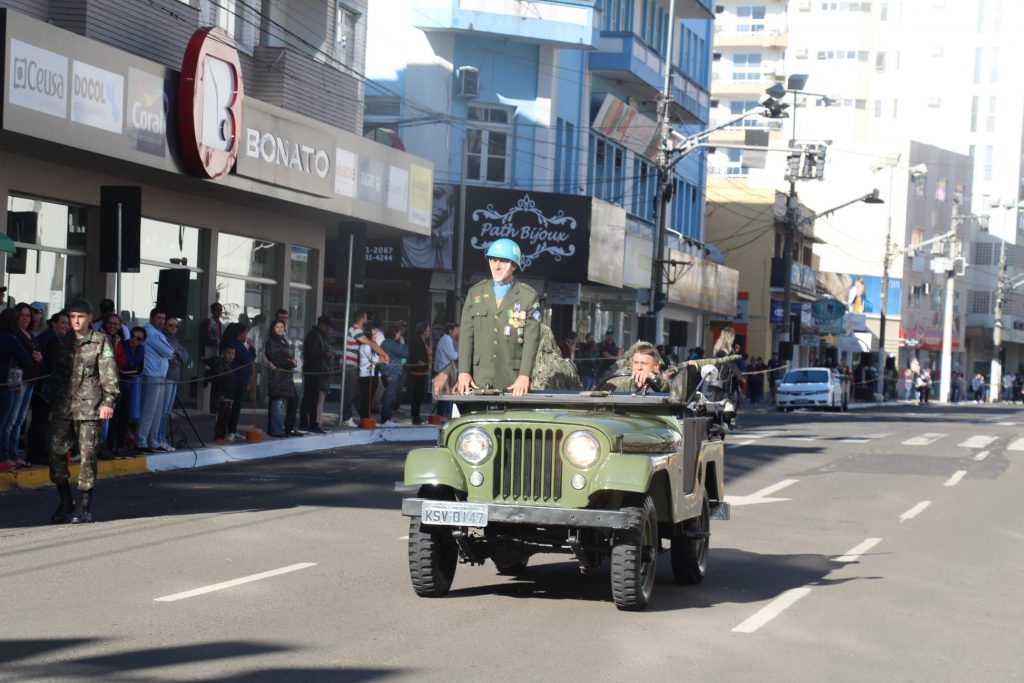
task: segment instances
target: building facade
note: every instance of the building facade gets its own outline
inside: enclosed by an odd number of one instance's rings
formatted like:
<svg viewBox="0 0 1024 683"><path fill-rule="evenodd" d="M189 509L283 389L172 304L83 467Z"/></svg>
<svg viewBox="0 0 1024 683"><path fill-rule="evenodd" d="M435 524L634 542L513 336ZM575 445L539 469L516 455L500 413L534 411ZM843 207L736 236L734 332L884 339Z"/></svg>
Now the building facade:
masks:
<svg viewBox="0 0 1024 683"><path fill-rule="evenodd" d="M680 0L671 19L667 0L563 0L533 3L405 0L394 3L386 16L371 12L365 128L379 140L393 132L405 149L433 160L436 172L434 219L430 240L405 239L401 244L379 246L399 250L402 257L387 269L368 263L368 278L378 277L377 290L393 287L407 297L409 292L396 283L412 279L421 284L411 305L438 323L457 315L458 294L487 271L482 251L497 235L517 238L530 258L523 274L544 296L546 318L558 337L572 330L595 333L598 340L611 328L621 345L641 336L653 339L652 328L639 329L651 290L658 149L657 103L667 69L671 69L669 113L674 128L684 134L705 129L708 121L712 5L704 0ZM718 267L702 259L705 159L700 151L676 163L669 185L672 196L667 212L668 242L662 260L680 265L670 274L662 342L682 347L700 341L709 311L700 284Z"/></svg>
<svg viewBox="0 0 1024 683"><path fill-rule="evenodd" d="M290 310L290 336L300 339L321 312L344 295L348 280L345 254L328 254L328 246L349 233L372 236L429 234L432 163L362 137L362 79L366 2L281 1L264 13L264 3L107 0L56 1L8 0L0 1L4 47L4 82L0 139L0 218L18 250L0 261L9 300L37 302L50 314L77 297L115 299L129 324L144 323L157 300L171 295L183 323L179 336L196 352L188 374L199 371L198 327L214 300L223 304L225 322ZM105 254L116 251L116 223L104 216L103 188L128 188L140 193L139 222L131 228L129 201L123 205L122 239L138 244L120 280L103 265ZM213 65L208 72L186 73L189 59ZM337 276L325 298L325 276ZM341 330L344 308L333 305ZM203 26L220 27L203 40Z"/></svg>

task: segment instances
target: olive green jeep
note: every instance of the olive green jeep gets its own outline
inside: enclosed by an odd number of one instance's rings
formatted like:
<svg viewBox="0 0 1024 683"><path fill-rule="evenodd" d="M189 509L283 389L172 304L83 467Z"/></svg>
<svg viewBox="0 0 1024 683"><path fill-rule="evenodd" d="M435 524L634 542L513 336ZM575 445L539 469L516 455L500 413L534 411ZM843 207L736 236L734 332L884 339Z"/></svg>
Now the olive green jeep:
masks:
<svg viewBox="0 0 1024 683"><path fill-rule="evenodd" d="M609 557L612 595L618 609L644 610L652 595L658 554L669 548L675 581L682 584L699 584L706 572L711 518L729 519L724 487L724 442L731 406L726 399L712 400L720 388L714 360L680 365L667 393L651 394L610 391L530 393L520 398L490 390L443 398L455 401L461 414L441 429L436 447L413 449L407 456L404 479L406 486L418 486L418 496L403 500L402 514L411 518L408 551L411 582L418 596L440 597L449 593L458 562L482 564L489 558L503 575L523 573L531 556L538 553L574 554L584 571L593 571Z"/></svg>

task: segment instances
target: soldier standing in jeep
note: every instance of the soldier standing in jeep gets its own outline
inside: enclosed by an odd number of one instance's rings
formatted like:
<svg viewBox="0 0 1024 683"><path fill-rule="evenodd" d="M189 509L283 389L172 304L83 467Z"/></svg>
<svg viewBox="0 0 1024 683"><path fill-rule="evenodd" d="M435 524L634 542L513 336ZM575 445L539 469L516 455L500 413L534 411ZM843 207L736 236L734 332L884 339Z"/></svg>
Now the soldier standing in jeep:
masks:
<svg viewBox="0 0 1024 683"><path fill-rule="evenodd" d="M485 386L511 392L513 396L523 396L528 392L540 335L540 314L538 296L533 288L515 280L515 274L521 267L521 249L513 240L501 238L492 243L486 253L492 278L478 283L468 290L462 313L460 350L458 364L459 373L453 392L457 394L466 394L472 389Z"/></svg>

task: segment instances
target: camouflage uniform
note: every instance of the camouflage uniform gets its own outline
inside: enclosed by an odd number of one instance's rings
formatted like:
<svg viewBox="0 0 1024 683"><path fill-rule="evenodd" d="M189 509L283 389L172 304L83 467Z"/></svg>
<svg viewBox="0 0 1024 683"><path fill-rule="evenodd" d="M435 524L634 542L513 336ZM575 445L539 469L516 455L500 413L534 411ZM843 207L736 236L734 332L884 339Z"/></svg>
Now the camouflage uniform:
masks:
<svg viewBox="0 0 1024 683"><path fill-rule="evenodd" d="M467 293L461 319L461 333L458 366L459 373L470 373L477 386L506 390L521 374L532 378L540 337L540 317L538 296L533 288L518 281L513 282L499 304L495 302L493 280L487 279L471 287Z"/></svg>
<svg viewBox="0 0 1024 683"><path fill-rule="evenodd" d="M52 374L49 385L52 410L52 447L49 460L51 482L59 485L68 481L69 473L67 454L77 438L81 460L78 487L80 491L91 491L95 484L98 452L102 435L102 424L98 417L100 406L114 408L119 393L117 366L109 338L102 332L90 330L79 340L74 334L59 343L52 364Z"/></svg>

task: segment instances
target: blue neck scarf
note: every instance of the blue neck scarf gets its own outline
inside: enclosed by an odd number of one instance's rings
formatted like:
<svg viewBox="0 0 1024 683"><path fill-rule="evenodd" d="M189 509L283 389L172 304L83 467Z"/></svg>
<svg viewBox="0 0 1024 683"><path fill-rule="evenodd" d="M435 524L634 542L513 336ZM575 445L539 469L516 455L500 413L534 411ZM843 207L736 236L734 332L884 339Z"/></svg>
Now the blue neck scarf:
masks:
<svg viewBox="0 0 1024 683"><path fill-rule="evenodd" d="M509 290L514 282L514 278L503 284L501 284L492 280L494 293L496 302L502 300Z"/></svg>

